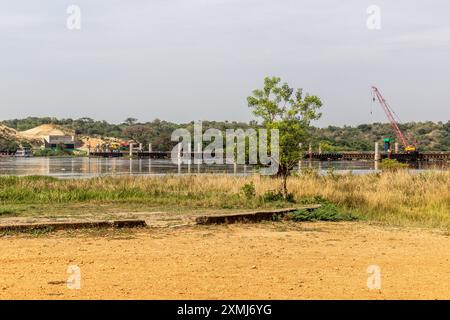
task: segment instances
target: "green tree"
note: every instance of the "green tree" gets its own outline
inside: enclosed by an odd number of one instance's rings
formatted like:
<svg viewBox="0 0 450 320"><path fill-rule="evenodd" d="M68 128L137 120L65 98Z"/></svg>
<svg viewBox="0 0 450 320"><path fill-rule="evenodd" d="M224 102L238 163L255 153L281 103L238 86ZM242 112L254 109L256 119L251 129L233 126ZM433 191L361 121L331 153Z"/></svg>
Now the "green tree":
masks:
<svg viewBox="0 0 450 320"><path fill-rule="evenodd" d="M299 145L307 140L311 121L319 119L321 115L318 110L323 105L319 97L310 95L303 95L303 89L297 89L295 90L286 83L280 84L281 79L278 77L266 77L264 80L264 88L253 90L253 95L247 98L248 106L253 109L253 114L262 120L262 124L267 130L275 129L279 129L279 150L280 160L278 173L282 178L281 192L286 200L288 196L287 183L287 179L295 165L297 164L302 154Z"/></svg>
<svg viewBox="0 0 450 320"><path fill-rule="evenodd" d="M135 124L137 121L137 119L135 118L130 117L126 119L125 119L124 123L130 126Z"/></svg>
<svg viewBox="0 0 450 320"><path fill-rule="evenodd" d="M152 128L149 127L144 125L134 125L129 127L124 131L124 135L128 138L138 143L142 143L145 147L146 146L151 142L152 142L153 132Z"/></svg>

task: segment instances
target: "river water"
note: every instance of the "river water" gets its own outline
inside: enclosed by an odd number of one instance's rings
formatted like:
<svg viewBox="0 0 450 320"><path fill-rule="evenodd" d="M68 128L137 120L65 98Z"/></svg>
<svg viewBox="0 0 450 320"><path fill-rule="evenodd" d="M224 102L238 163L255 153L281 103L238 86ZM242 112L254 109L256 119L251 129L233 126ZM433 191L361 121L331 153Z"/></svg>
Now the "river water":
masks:
<svg viewBox="0 0 450 320"><path fill-rule="evenodd" d="M119 176L122 175L150 175L214 173L219 174L234 174L243 175L257 173L258 169L251 166L237 165L235 170L234 165L198 165L194 164L190 165L184 164L180 168L169 160L132 159L112 158L95 158L79 157L68 158L48 157L22 158L4 157L0 159L0 175L12 175L16 176L37 175L51 176L61 178L84 178L109 175ZM314 161L310 162L307 160L301 163L301 168L311 167L317 169L322 173L326 173L332 167L336 173L346 173L351 172L355 174L361 174L373 172L376 170L374 161L330 161L324 162ZM433 170L449 170L449 165L444 163L428 164L416 163L412 171Z"/></svg>

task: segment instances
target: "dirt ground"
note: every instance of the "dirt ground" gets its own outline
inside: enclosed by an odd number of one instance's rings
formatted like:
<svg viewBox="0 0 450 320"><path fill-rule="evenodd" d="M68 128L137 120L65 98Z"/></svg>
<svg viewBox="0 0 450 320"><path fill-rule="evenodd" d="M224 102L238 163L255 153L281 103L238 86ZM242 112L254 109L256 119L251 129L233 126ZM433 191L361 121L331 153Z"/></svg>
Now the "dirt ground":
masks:
<svg viewBox="0 0 450 320"><path fill-rule="evenodd" d="M450 299L450 235L440 231L386 227L362 222L350 223L299 223L275 222L258 224L219 226L189 226L174 228L155 228L121 231L87 231L59 232L40 235L9 235L0 238L0 299L221 299ZM371 265L380 266L381 289L368 289L367 280L370 275L366 269ZM69 289L66 282L70 275L67 270L70 265L77 265L81 270L80 289Z"/></svg>

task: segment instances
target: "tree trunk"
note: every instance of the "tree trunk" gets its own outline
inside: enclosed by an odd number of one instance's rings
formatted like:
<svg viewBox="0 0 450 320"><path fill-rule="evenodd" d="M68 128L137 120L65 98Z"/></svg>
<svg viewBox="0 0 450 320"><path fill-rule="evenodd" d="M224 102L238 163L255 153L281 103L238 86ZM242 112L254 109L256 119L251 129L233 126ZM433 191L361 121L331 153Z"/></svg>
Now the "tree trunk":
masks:
<svg viewBox="0 0 450 320"><path fill-rule="evenodd" d="M282 194L284 199L287 200L288 196L287 182L288 174L284 173L282 175Z"/></svg>
<svg viewBox="0 0 450 320"><path fill-rule="evenodd" d="M287 180L290 175L291 171L288 165L280 165L278 173L278 177L281 177L282 181L281 186L281 193L284 199L286 200L288 199L288 195Z"/></svg>

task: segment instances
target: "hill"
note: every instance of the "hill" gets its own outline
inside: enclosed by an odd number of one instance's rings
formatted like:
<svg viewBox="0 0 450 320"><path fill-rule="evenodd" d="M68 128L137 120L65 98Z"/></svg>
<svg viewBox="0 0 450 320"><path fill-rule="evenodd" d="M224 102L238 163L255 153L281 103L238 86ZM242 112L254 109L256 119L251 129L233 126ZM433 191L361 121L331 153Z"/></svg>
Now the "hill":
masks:
<svg viewBox="0 0 450 320"><path fill-rule="evenodd" d="M390 138L397 140L389 123L374 123L372 124L362 124L355 127L345 126L343 127L329 126L325 128L314 128L312 134L315 141L320 141L324 150L366 151L373 150L374 141L380 141L384 138ZM398 125L406 137L412 137L417 140L419 149L425 151L450 151L450 120L445 123L440 122L436 123L430 121L426 122L413 122Z"/></svg>
<svg viewBox="0 0 450 320"><path fill-rule="evenodd" d="M0 138L11 140L15 140L17 137L17 131L4 125L0 124Z"/></svg>
<svg viewBox="0 0 450 320"><path fill-rule="evenodd" d="M30 146L30 140L24 137L18 132L14 129L1 124L0 125L0 151L5 152L3 151L14 152L21 146Z"/></svg>

